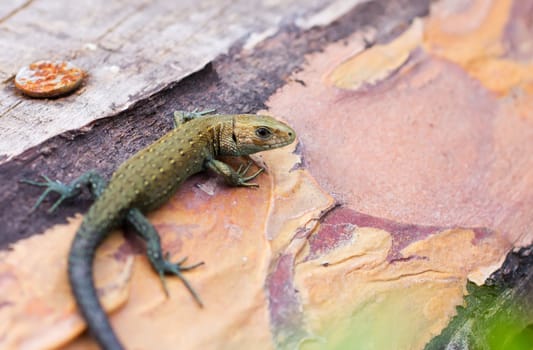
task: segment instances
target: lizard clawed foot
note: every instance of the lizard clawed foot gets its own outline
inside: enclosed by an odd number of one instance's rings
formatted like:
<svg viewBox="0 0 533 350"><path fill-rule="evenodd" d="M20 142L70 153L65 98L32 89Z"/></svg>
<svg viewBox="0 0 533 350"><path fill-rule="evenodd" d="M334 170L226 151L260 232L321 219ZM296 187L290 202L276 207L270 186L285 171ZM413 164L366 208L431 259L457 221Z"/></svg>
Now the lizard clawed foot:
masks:
<svg viewBox="0 0 533 350"><path fill-rule="evenodd" d="M210 114L216 111L216 109L211 109L200 111L196 108L191 112L177 110L179 111L174 111L174 120L173 118L174 124L174 128L175 128L181 124L182 124L195 118L197 118L205 115Z"/></svg>
<svg viewBox="0 0 533 350"><path fill-rule="evenodd" d="M48 211L51 214L64 200L72 198L76 196L80 193L80 186L74 185L66 185L61 182L56 180L52 180L44 175L40 176L46 181L40 182L24 179L19 180L19 182L29 184L35 186L42 187L46 187L45 191L43 192L34 205L31 210L32 211L36 210L44 200L48 194L54 192L59 194L60 196Z"/></svg>
<svg viewBox="0 0 533 350"><path fill-rule="evenodd" d="M256 183L247 182L254 179L265 170L264 168L260 167L258 171L253 174L249 176L245 176L248 171L253 163L253 162L250 161L245 167L242 163L236 172L238 177L238 186L253 187L258 187L260 186Z"/></svg>
<svg viewBox="0 0 533 350"><path fill-rule="evenodd" d="M189 291L199 306L203 308L203 304L199 296L189 283L185 277L183 276L182 272L191 270L200 266L204 264L204 262L200 262L192 265L186 266L182 266L188 258L186 257L175 263L169 262L169 253L165 253L165 259L158 261L156 269L158 270L160 278L162 282L165 293L168 298L169 293L165 278L165 275L169 274L177 276L182 282Z"/></svg>
<svg viewBox="0 0 533 350"><path fill-rule="evenodd" d="M203 116L209 114L210 114L216 111L214 108L201 111L198 110L198 108L195 108L192 112L188 112L184 111L182 112L185 117L186 118L190 120L191 119Z"/></svg>

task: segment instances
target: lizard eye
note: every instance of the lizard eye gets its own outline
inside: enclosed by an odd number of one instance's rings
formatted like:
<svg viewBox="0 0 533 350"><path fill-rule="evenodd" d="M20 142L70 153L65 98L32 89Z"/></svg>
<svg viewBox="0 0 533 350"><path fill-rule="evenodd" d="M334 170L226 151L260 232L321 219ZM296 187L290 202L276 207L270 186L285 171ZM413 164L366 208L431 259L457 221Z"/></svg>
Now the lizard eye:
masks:
<svg viewBox="0 0 533 350"><path fill-rule="evenodd" d="M255 133L258 137L263 139L267 139L272 135L271 131L267 128L263 127L260 127L256 129Z"/></svg>

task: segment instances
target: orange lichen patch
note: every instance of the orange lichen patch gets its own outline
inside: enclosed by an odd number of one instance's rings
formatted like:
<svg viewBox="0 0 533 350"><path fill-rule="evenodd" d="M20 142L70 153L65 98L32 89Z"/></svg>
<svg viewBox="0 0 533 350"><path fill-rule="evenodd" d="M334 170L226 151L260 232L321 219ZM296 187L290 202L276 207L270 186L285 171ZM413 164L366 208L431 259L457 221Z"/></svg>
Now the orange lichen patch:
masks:
<svg viewBox="0 0 533 350"><path fill-rule="evenodd" d="M423 25L421 20L417 19L413 23L410 28L397 38L391 42L385 45L376 45L348 59L344 62L337 66L325 77L326 83L345 89L357 90L366 85L373 85L388 78L392 74L401 68L421 42L423 30Z"/></svg>
<svg viewBox="0 0 533 350"><path fill-rule="evenodd" d="M32 97L42 98L49 97L57 97L63 95L72 91L79 87L84 76L83 71L69 62L59 61L55 62L49 61L38 61L20 69L15 78L15 86L25 94Z"/></svg>
<svg viewBox="0 0 533 350"><path fill-rule="evenodd" d="M2 291L0 298L0 348L11 349L45 349L57 347L78 335L85 327L81 318L76 312L75 302L71 295L67 280L67 257L71 239L80 222L79 217L64 225L59 225L41 235L37 235L19 242L8 251L0 253L0 287ZM129 255L118 258L116 254L124 244L124 240L119 235L113 234L101 247L96 258L95 271L97 286L105 309L112 312L128 299L128 282L132 269L133 257Z"/></svg>
<svg viewBox="0 0 533 350"><path fill-rule="evenodd" d="M428 51L466 67L470 63L481 58L496 57L504 55L504 49L502 41L505 27L508 22L513 0L475 0L459 6L451 1L444 1L433 5L431 13L426 22L424 37L424 45Z"/></svg>
<svg viewBox="0 0 533 350"><path fill-rule="evenodd" d="M488 59L471 62L468 67L469 73L475 78L479 80L490 90L501 94L505 94L517 87L522 87L527 93L533 91L533 63L529 64L525 64L504 59Z"/></svg>
<svg viewBox="0 0 533 350"><path fill-rule="evenodd" d="M417 60L410 65L408 60L419 47L428 53L459 65L474 78L478 80L488 89L501 95L507 94L515 87L531 92L533 84L533 57L524 58L524 54L532 44L527 36L520 38L528 43L514 43L521 59L517 59L509 51L515 48L509 46L506 34L514 23L514 18L519 15L511 8L521 6L509 0L476 0L467 4L451 1L441 1L434 4L430 16L424 20L415 20L410 28L397 38L386 44L377 45L361 52L359 38L351 45L358 53L339 64L335 63L325 79L327 83L343 89L360 91L364 87L372 86L391 77L395 72L405 73L412 69Z"/></svg>
<svg viewBox="0 0 533 350"><path fill-rule="evenodd" d="M505 33L509 23L514 21L512 17L512 9L514 5L512 0L477 0L456 9L454 3L445 1L437 3L432 7L432 14L426 21L424 40L424 46L427 51L433 54L447 59L458 64L490 90L503 95L508 93L512 89L518 86L529 91L533 82L533 61L530 56L528 62L521 62L506 58L506 48Z"/></svg>
<svg viewBox="0 0 533 350"><path fill-rule="evenodd" d="M378 228L355 225L361 220L355 214L348 243L342 244L297 265L295 269L295 284L300 296L309 332L319 337L322 341L305 343L302 349L339 348L419 349L445 326L455 311L456 305L461 304L467 277L471 271L479 271L482 267L491 266L500 261L508 246L500 234L492 234L476 240L477 233L469 229L443 229L411 243L401 251L404 259L392 261L388 258L393 245L394 235L390 232ZM410 230L425 231L423 227L412 226ZM461 255L449 247L460 247ZM392 227L390 223L385 222L379 226ZM374 218L373 223L380 224L380 219ZM350 217L340 216L344 220Z"/></svg>

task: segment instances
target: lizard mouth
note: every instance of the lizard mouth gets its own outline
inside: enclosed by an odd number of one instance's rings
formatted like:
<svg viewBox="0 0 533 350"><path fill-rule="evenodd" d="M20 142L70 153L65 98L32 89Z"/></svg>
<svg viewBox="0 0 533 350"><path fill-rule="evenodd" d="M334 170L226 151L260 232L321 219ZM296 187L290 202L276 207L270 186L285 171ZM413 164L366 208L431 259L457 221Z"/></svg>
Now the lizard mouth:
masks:
<svg viewBox="0 0 533 350"><path fill-rule="evenodd" d="M278 137L278 142L273 143L266 145L266 148L269 149L284 147L293 143L295 139L294 133L292 130L291 132L287 132L286 135L281 136L283 137ZM273 140L271 141L275 141L277 140Z"/></svg>
<svg viewBox="0 0 533 350"><path fill-rule="evenodd" d="M268 150L269 149L283 147L292 143L294 141L292 140L288 141L285 141L267 145Z"/></svg>

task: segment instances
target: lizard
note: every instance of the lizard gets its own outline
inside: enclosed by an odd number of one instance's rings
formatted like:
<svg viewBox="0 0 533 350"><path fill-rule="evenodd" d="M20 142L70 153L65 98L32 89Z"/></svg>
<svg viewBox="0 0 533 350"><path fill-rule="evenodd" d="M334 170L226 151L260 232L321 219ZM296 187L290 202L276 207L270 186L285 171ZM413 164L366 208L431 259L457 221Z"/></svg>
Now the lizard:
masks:
<svg viewBox="0 0 533 350"><path fill-rule="evenodd" d="M182 273L203 265L203 262L186 266L183 259L175 263L170 262L168 254L163 254L159 233L143 214L158 207L167 201L187 178L196 173L209 169L223 177L229 186L259 187L252 181L264 170L261 166L257 172L247 175L252 162L244 163L236 170L217 158L221 156L243 156L288 145L296 139L295 131L287 125L269 116L249 114L213 114L214 109L200 112L196 110L192 112L175 111L174 116L175 128L150 145L135 154L118 167L108 183L97 171L89 171L67 184L42 175L44 182L21 179L23 183L46 188L31 209L36 210L49 193L57 193L59 197L48 211L52 212L65 200L78 196L84 187L88 187L95 198L73 239L68 258L68 270L69 282L77 304L90 332L102 348L108 350L119 350L124 348L111 326L108 318L99 301L93 278L93 262L96 249L113 228L126 223L132 226L134 230L146 243L146 253L153 268L159 275L165 292L169 296L164 277L168 274L178 276L200 307L204 304Z"/></svg>

